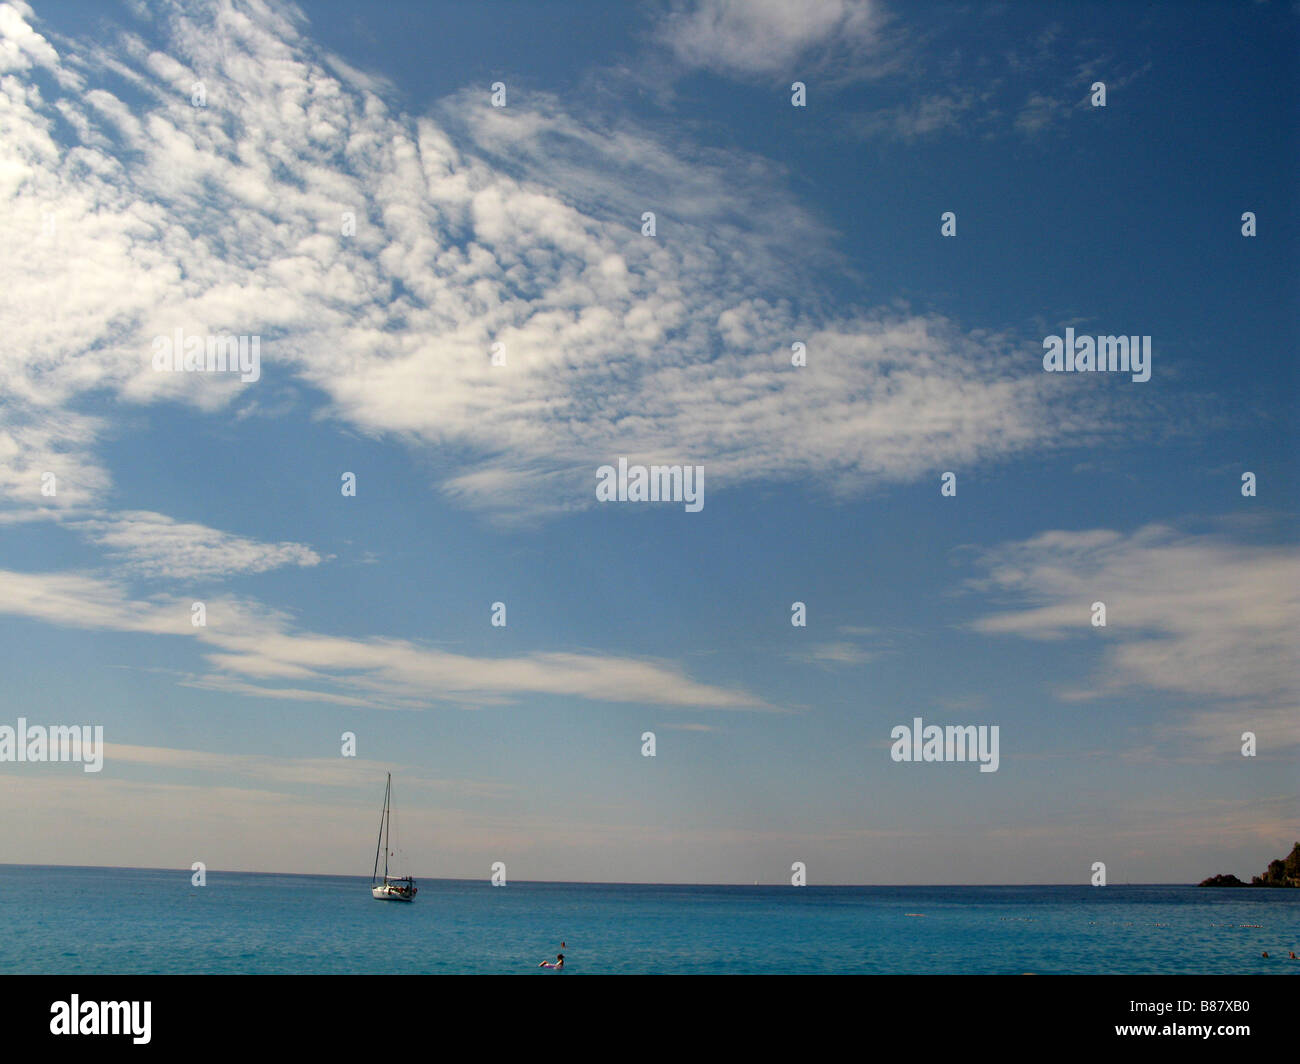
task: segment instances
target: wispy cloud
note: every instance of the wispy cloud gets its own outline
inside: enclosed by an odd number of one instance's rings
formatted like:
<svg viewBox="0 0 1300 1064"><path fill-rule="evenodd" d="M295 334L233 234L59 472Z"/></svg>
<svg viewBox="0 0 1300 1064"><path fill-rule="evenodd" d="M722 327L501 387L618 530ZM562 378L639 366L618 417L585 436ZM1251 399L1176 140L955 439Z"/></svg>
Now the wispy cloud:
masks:
<svg viewBox="0 0 1300 1064"><path fill-rule="evenodd" d="M317 697L302 682L318 684L326 695L321 701L386 708L420 708L437 702L479 705L512 703L531 695L570 696L599 702L634 703L713 710L773 710L760 696L694 681L671 663L596 653L537 652L517 657L479 657L455 654L400 639L335 637L296 630L287 616L249 600L224 597L206 600L206 626L191 624L190 602L162 597L134 600L120 583L84 574L52 573L31 574L0 571L0 613L27 617L66 627L188 637L195 640L217 672L187 682L237 694L310 701ZM292 689L248 681L298 681Z"/></svg>
<svg viewBox="0 0 1300 1064"><path fill-rule="evenodd" d="M822 69L834 60L843 65L870 53L877 44L884 13L877 0L804 0L796 5L773 0L693 0L687 3L675 3L658 23L657 36L683 64L731 76L796 75ZM805 64L804 72L796 68L799 63Z"/></svg>
<svg viewBox="0 0 1300 1064"><path fill-rule="evenodd" d="M112 562L143 576L182 579L208 579L242 573L257 573L288 565L315 566L322 560L317 553L304 545L290 542L272 544L220 531L195 523L178 522L161 514L139 511L126 511L75 522L73 527L104 548Z"/></svg>
<svg viewBox="0 0 1300 1064"><path fill-rule="evenodd" d="M789 655L794 659L814 664L853 666L863 664L873 659L877 655L856 644L844 641L815 644L806 650L793 652Z"/></svg>
<svg viewBox="0 0 1300 1064"><path fill-rule="evenodd" d="M0 192L18 238L0 247L0 285L25 312L11 323L0 364L0 425L46 425L41 438L0 440L0 484L25 505L39 505L37 474L47 464L90 504L109 487L93 456L102 426L66 413L92 392L133 404L184 404L208 413L245 402L247 386L221 375L154 371L150 339L176 329L262 336L264 380L297 379L327 399L323 413L369 434L403 441L434 454L439 485L451 500L506 518L594 505L593 470L616 455L705 464L715 489L759 479L798 480L842 492L921 476L954 461L990 461L1052 446L1068 423L1078 439L1101 429L1103 399L1055 389L1013 337L970 332L944 317L871 307L826 313L790 302L791 275L834 263L831 233L788 194L779 170L753 157L675 144L648 128L610 129L537 93L495 110L482 94L457 94L421 118L397 112L382 99L383 85L312 47L297 22L256 5L170 14L166 55L133 38L85 45L43 62L78 90L38 94L4 81L11 132L0 145ZM787 23L774 4L743 17L777 20L787 49L871 23L866 5L832 4ZM727 40L739 15L718 13L717 40ZM808 366L790 366L790 344L807 343ZM657 212L657 237L639 233L644 210ZM193 82L206 85L207 107L190 105ZM341 236L341 213L356 214L356 235ZM505 344L506 365L490 364L491 345Z"/></svg>
<svg viewBox="0 0 1300 1064"><path fill-rule="evenodd" d="M892 137L908 142L960 127L964 117L976 106L977 98L974 92L968 89L960 89L952 92L932 93L910 101L864 114L854 119L852 123L855 133L866 138L879 136Z"/></svg>
<svg viewBox="0 0 1300 1064"><path fill-rule="evenodd" d="M1069 114L1069 105L1060 99L1040 93L1033 93L1018 112L1014 122L1015 127L1019 132L1030 135L1038 133L1060 121L1063 117Z"/></svg>
<svg viewBox="0 0 1300 1064"><path fill-rule="evenodd" d="M1089 639L1100 645L1105 660L1093 690L1064 693L1081 699L1132 688L1143 688L1213 700L1220 706L1211 713L1200 712L1181 727L1190 734L1222 742L1230 728L1258 730L1281 742L1300 743L1300 668L1294 654L1295 631L1300 630L1300 555L1294 547L1242 544L1210 534L1185 533L1164 525L1148 525L1130 534L1109 530L1051 531L985 552L979 560L988 574L971 585L994 595L1024 602L1024 608L982 616L971 627L986 634L1012 634L1035 640ZM1105 603L1106 628L1092 627L1092 603Z"/></svg>
<svg viewBox="0 0 1300 1064"><path fill-rule="evenodd" d="M362 758L341 756L327 758L279 757L257 754L219 753L195 750L108 742L105 746L105 762L115 767L125 764L144 768L237 777L247 779L263 786L280 784L356 788L373 787L376 780L382 782L386 772L395 771L401 775L403 789L450 791L497 798L517 791L516 785L501 782L431 777L417 766L370 761Z"/></svg>
<svg viewBox="0 0 1300 1064"><path fill-rule="evenodd" d="M1122 56L1090 36L1063 32L1061 26L1049 21L1009 47L985 48L971 44L986 38L989 20L1000 22L1010 10L1033 26L1034 16L1024 8L995 11L985 6L975 9L946 11L947 17L924 27L909 23L906 36L891 42L894 54L907 60L894 66L872 111L846 113L845 130L853 136L911 143L925 139L990 138L1013 136L1022 139L1038 138L1063 127L1069 118L1092 109L1090 98L1093 82L1103 80L1109 93L1121 91L1151 70L1151 61L1137 56ZM1053 18L1052 12L1044 12L1041 19Z"/></svg>

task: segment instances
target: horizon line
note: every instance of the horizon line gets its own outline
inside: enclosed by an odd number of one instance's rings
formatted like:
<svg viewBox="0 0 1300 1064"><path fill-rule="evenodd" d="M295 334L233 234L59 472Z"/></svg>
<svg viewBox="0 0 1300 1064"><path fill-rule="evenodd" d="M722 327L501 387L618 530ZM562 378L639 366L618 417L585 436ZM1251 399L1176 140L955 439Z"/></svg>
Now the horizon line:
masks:
<svg viewBox="0 0 1300 1064"><path fill-rule="evenodd" d="M712 887L793 886L793 884L768 882L749 883L745 882L652 881L516 879L507 881L507 887L511 883L581 886L661 886ZM1067 882L1033 883L828 883L807 884L803 886L838 887L914 887L918 888L951 887L1049 887L1092 886L1087 883ZM0 868L43 868L194 873L190 867L173 867L60 864L37 864L0 861ZM364 874L268 871L241 869L205 869L205 874L285 876L350 879L364 879ZM473 883L480 882L491 883L490 877L466 877L419 875L411 874L413 879L434 882ZM1125 881L1121 883L1109 883L1108 886L1199 886L1195 883L1178 881L1137 883Z"/></svg>

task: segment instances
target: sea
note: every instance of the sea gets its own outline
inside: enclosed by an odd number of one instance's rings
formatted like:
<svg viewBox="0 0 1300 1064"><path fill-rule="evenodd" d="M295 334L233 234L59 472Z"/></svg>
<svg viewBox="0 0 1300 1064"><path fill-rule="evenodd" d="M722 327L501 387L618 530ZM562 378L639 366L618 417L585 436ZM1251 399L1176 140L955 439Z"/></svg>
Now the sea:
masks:
<svg viewBox="0 0 1300 1064"><path fill-rule="evenodd" d="M413 904L378 902L370 896L368 877L208 872L206 886L191 886L191 871L0 865L0 972L26 974L286 973L290 974L477 973L546 975L673 973L1046 974L1300 974L1288 952L1300 952L1300 889L1207 889L1178 885L1038 886L716 886L512 882L496 888L486 881L420 879ZM537 967L562 950L567 958L561 974Z"/></svg>

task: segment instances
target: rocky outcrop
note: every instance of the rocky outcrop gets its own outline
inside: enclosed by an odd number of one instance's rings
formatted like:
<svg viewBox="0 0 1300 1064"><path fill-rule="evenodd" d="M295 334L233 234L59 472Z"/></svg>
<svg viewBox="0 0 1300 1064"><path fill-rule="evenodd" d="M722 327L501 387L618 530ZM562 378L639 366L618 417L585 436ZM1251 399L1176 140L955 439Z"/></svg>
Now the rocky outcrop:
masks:
<svg viewBox="0 0 1300 1064"><path fill-rule="evenodd" d="M1208 878L1197 885L1201 887L1245 887L1249 885L1233 874L1220 874Z"/></svg>
<svg viewBox="0 0 1300 1064"><path fill-rule="evenodd" d="M1198 886L1205 887L1238 887L1242 886L1261 887L1300 887L1300 842L1296 842L1287 858L1273 860L1262 875L1253 876L1249 885L1245 883L1234 875L1228 874L1215 875L1201 882Z"/></svg>

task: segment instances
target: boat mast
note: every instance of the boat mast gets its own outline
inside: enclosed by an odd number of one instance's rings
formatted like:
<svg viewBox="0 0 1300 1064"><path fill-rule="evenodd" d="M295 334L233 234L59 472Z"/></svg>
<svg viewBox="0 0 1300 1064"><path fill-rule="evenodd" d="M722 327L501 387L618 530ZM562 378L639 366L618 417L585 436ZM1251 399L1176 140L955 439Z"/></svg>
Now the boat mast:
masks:
<svg viewBox="0 0 1300 1064"><path fill-rule="evenodd" d="M377 843L377 847L374 868L372 872L372 884L374 883L378 872L379 846L384 843L384 831L388 813L391 784L391 773L389 773L386 788L383 809L381 813L381 821ZM385 844L385 879L387 876L387 857Z"/></svg>
<svg viewBox="0 0 1300 1064"><path fill-rule="evenodd" d="M385 855L384 868L384 882L388 883L389 864L388 866L389 852L389 832L391 824L391 773L389 773L386 791L386 807L385 830L384 851Z"/></svg>

